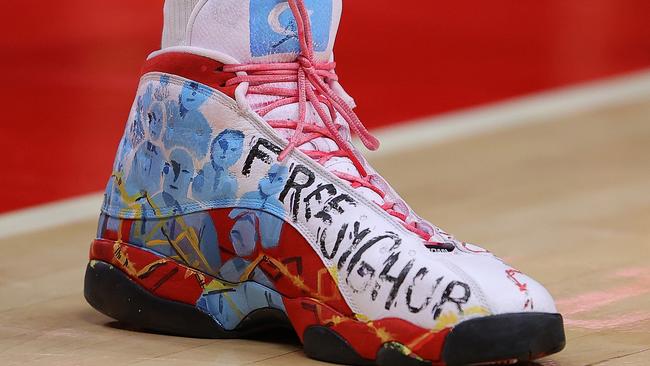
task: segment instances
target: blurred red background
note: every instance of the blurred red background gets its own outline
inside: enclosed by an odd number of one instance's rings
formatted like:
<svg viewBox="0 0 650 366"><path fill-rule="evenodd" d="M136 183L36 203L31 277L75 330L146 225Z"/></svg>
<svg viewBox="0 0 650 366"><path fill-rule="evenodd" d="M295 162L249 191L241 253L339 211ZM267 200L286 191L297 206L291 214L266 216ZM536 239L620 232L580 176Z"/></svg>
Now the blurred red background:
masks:
<svg viewBox="0 0 650 366"><path fill-rule="evenodd" d="M359 104L358 113L371 129L425 116L644 68L650 66L650 2L646 0L468 1L412 1L410 6L397 6L389 0L347 0L335 51L342 83ZM5 2L0 6L4 15L0 25L2 83L0 90L3 113L0 129L0 144L4 149L0 195L0 212L103 189L111 168L114 153L135 92L141 63L149 52L158 48L162 23L162 0L117 0L107 1L68 0L41 2Z"/></svg>

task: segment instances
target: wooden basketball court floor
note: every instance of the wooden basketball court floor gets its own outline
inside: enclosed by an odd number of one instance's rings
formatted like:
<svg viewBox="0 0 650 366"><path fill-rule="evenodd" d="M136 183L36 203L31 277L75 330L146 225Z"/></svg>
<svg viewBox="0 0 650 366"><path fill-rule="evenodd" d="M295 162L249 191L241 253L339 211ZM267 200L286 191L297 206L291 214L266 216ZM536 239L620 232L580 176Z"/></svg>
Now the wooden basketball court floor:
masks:
<svg viewBox="0 0 650 366"><path fill-rule="evenodd" d="M480 243L548 286L565 318L569 344L563 352L540 361L536 365L650 365L650 97L649 93L641 101L598 108L546 120L372 158L374 164L422 215L466 241ZM0 365L322 365L305 357L296 338L290 334L266 334L256 339L240 340L216 340L194 339L144 333L123 326L93 310L83 299L82 282L88 247L95 231L95 221L90 219L84 222L0 239Z"/></svg>

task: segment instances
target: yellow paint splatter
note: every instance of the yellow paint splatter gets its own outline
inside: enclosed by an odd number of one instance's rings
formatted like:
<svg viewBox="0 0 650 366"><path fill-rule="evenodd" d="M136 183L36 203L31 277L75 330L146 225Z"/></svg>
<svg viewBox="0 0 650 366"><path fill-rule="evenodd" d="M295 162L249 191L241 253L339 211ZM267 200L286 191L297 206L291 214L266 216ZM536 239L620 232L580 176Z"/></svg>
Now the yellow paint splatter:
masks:
<svg viewBox="0 0 650 366"><path fill-rule="evenodd" d="M373 325L372 327L375 331L377 337L384 343L395 339L395 337L383 327L379 328L375 328Z"/></svg>
<svg viewBox="0 0 650 366"><path fill-rule="evenodd" d="M236 289L237 285L233 285L220 281L214 278L210 283L204 286L204 294L217 291L225 291L221 294L226 300L233 310L236 312L239 319L243 319L245 315L237 306L235 302L227 291Z"/></svg>
<svg viewBox="0 0 650 366"><path fill-rule="evenodd" d="M439 331L446 328L451 327L459 323L460 319L457 313L453 312L447 312L442 314L441 314L437 321L437 322L433 329L436 331ZM463 313L464 316L473 315L489 315L490 313L487 309L481 306L473 306L475 307L470 307L464 310Z"/></svg>
<svg viewBox="0 0 650 366"><path fill-rule="evenodd" d="M332 277L337 284L338 282L338 268L335 266L330 266L332 267L327 267L327 269Z"/></svg>
<svg viewBox="0 0 650 366"><path fill-rule="evenodd" d="M360 321L367 323L370 322L370 318L368 316L358 313L360 314L355 314L355 318Z"/></svg>

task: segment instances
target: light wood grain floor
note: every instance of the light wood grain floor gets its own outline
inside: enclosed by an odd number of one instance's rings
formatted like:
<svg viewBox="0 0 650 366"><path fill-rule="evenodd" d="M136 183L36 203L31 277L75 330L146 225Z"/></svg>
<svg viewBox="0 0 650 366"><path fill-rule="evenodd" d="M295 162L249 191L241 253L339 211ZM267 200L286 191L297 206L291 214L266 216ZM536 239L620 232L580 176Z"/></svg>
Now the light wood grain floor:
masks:
<svg viewBox="0 0 650 366"><path fill-rule="evenodd" d="M650 95L647 102L597 110L543 123L528 125L375 159L374 164L398 189L420 214L464 240L482 244L547 285L556 298L567 322L568 344L566 350L539 363L546 366L601 365L650 365ZM305 358L296 339L287 333L253 340L214 340L192 339L142 333L124 328L89 307L82 297L82 281L89 243L95 232L94 220L64 227L0 240L0 365L279 365L315 365L322 363Z"/></svg>

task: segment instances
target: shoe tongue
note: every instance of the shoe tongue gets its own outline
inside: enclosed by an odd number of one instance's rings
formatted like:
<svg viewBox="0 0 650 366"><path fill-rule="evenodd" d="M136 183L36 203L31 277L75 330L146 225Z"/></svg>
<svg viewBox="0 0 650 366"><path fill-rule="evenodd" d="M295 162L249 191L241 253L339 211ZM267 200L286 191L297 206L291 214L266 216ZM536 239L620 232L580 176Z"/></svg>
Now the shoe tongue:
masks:
<svg viewBox="0 0 650 366"><path fill-rule="evenodd" d="M214 50L229 55L241 63L282 62L290 62L295 60L300 51L295 19L287 1L279 0L208 0L196 13L189 37L189 45ZM342 0L303 0L310 16L316 61L325 62L330 60L342 10Z"/></svg>

